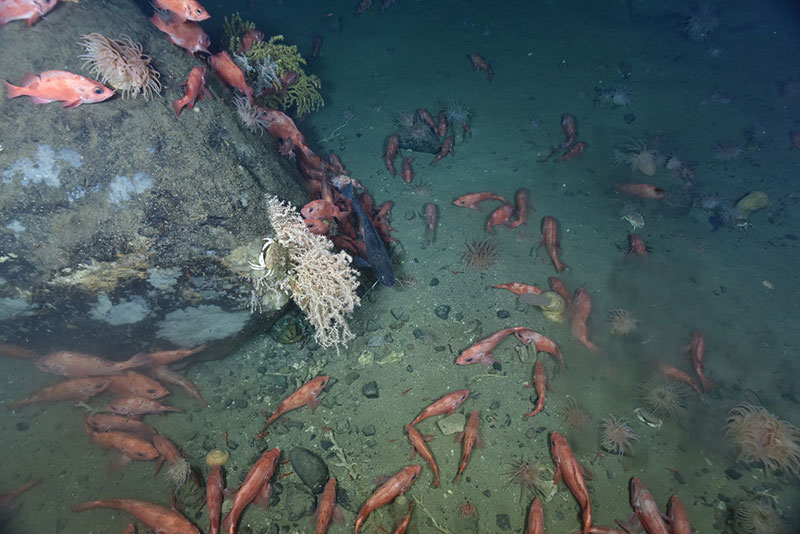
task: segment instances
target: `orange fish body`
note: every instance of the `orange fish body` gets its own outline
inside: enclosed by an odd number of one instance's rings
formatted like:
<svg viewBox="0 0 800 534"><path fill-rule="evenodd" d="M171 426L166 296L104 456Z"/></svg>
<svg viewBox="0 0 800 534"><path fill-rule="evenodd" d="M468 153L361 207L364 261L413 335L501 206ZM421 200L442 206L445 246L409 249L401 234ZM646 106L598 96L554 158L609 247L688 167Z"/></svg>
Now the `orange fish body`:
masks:
<svg viewBox="0 0 800 534"><path fill-rule="evenodd" d="M682 382L690 386L696 393L701 394L702 392L693 379L685 372L672 366L661 364L659 370L666 379Z"/></svg>
<svg viewBox="0 0 800 534"><path fill-rule="evenodd" d="M503 289L510 291L518 296L529 293L542 294L542 290L538 286L515 282L500 284L491 286L492 288Z"/></svg>
<svg viewBox="0 0 800 534"><path fill-rule="evenodd" d="M561 145L561 148L566 148L570 146L575 142L577 135L576 118L571 114L567 113L562 115L561 126L567 140Z"/></svg>
<svg viewBox="0 0 800 534"><path fill-rule="evenodd" d="M471 53L468 57L472 64L474 69L483 71L487 73L487 81L491 83L492 82L494 73L490 63L483 57L479 54L475 53Z"/></svg>
<svg viewBox="0 0 800 534"><path fill-rule="evenodd" d="M641 198L654 199L663 199L666 195L666 191L659 187L651 184L643 183L629 183L627 184L619 184L615 185L616 189L629 195Z"/></svg>
<svg viewBox="0 0 800 534"><path fill-rule="evenodd" d="M300 211L304 218L324 220L328 221L334 218L341 219L350 213L341 211L335 204L323 199L317 199L306 204Z"/></svg>
<svg viewBox="0 0 800 534"><path fill-rule="evenodd" d="M687 512L684 505L677 495L673 495L670 499L668 505L668 515L671 534L691 534L691 528Z"/></svg>
<svg viewBox="0 0 800 534"><path fill-rule="evenodd" d="M208 534L219 534L220 530L220 519L224 488L222 472L222 465L215 465L210 470L206 486L206 500L209 512L209 527Z"/></svg>
<svg viewBox="0 0 800 534"><path fill-rule="evenodd" d="M448 126L446 115L441 111L438 116L438 122L436 132L439 137L445 137L447 132Z"/></svg>
<svg viewBox="0 0 800 534"><path fill-rule="evenodd" d="M480 204L481 203L488 200L498 200L508 205L508 201L503 197L490 192L481 192L479 193L473 193L460 196L453 203L455 206L464 207L481 211Z"/></svg>
<svg viewBox="0 0 800 534"><path fill-rule="evenodd" d="M245 94L250 102L253 103L253 89L246 84L244 74L225 50L209 57L209 61L212 68L222 80L226 84Z"/></svg>
<svg viewBox="0 0 800 534"><path fill-rule="evenodd" d="M408 434L409 439L412 445L412 450L409 460L413 459L415 452L419 453L422 458L426 460L434 473L435 477L433 485L434 489L439 487L439 471L438 466L432 454L423 437L415 427L411 425L406 425L405 429Z"/></svg>
<svg viewBox="0 0 800 534"><path fill-rule="evenodd" d="M0 342L0 354L14 358L23 359L36 359L40 357L40 355L24 347L19 345Z"/></svg>
<svg viewBox="0 0 800 534"><path fill-rule="evenodd" d="M0 4L0 27L9 22L17 20L25 20L27 26L31 26L37 22L41 17L53 9L57 4L57 0L3 0Z"/></svg>
<svg viewBox="0 0 800 534"><path fill-rule="evenodd" d="M544 534L544 524L543 509L540 499L535 499L530 506L525 534Z"/></svg>
<svg viewBox="0 0 800 534"><path fill-rule="evenodd" d="M392 134L389 139L387 145L385 152L385 160L386 166L393 178L396 176L396 170L393 162L399 151L399 138L397 134Z"/></svg>
<svg viewBox="0 0 800 534"><path fill-rule="evenodd" d="M533 343L536 351L546 352L556 357L563 368L565 364L563 356L557 344L550 338L528 328L522 327L517 327L513 329L515 337L522 343L527 346Z"/></svg>
<svg viewBox="0 0 800 534"><path fill-rule="evenodd" d="M117 399L109 403L109 409L116 414L137 417L141 415L152 413L181 412L180 409L164 405L155 400L142 397L130 396Z"/></svg>
<svg viewBox="0 0 800 534"><path fill-rule="evenodd" d="M151 368L155 377L168 383L180 386L193 397L198 400L207 407L208 403L204 398L195 384L186 377L172 370L165 366L156 366Z"/></svg>
<svg viewBox="0 0 800 534"><path fill-rule="evenodd" d="M310 405L314 410L319 403L319 396L327 385L329 381L329 376L323 375L314 378L306 383L288 397L281 402L278 407L266 423L264 429L268 427L280 416L289 411L294 410L306 405Z"/></svg>
<svg viewBox="0 0 800 534"><path fill-rule="evenodd" d="M572 159L580 155L588 146L586 142L580 141L571 146L564 154L557 159L557 161L562 162Z"/></svg>
<svg viewBox="0 0 800 534"><path fill-rule="evenodd" d="M648 253L646 246L642 237L638 234L634 233L630 233L628 236L629 250L627 254L633 254L637 255L641 257L646 257Z"/></svg>
<svg viewBox="0 0 800 534"><path fill-rule="evenodd" d="M169 394L169 391L158 382L149 377L131 370L127 370L123 375L112 375L109 377L110 383L109 391L116 394L126 396L136 396L151 399L159 399Z"/></svg>
<svg viewBox="0 0 800 534"><path fill-rule="evenodd" d="M34 403L68 400L73 401L85 401L94 396L109 388L112 380L108 377L86 377L67 380L51 386L43 388L31 395L18 401L6 404L7 408L12 409Z"/></svg>
<svg viewBox="0 0 800 534"><path fill-rule="evenodd" d="M265 452L255 463L246 476L234 498L232 506L222 522L222 530L227 534L235 534L238 521L245 508L260 495L264 495L269 482L275 471L280 455L280 449L276 447Z"/></svg>
<svg viewBox="0 0 800 534"><path fill-rule="evenodd" d="M476 363L481 363L485 365L493 365L495 361L492 351L505 337L514 333L514 328L506 328L478 341L463 351L454 362L459 365L468 365Z"/></svg>
<svg viewBox="0 0 800 534"><path fill-rule="evenodd" d="M454 136L451 135L444 140L441 145L440 150L436 157L431 161L429 165L432 166L442 159L448 154L454 154L453 146L454 144Z"/></svg>
<svg viewBox="0 0 800 534"><path fill-rule="evenodd" d="M410 523L412 513L413 503L409 503L409 510L406 516L398 525L394 533L395 534L405 534Z"/></svg>
<svg viewBox="0 0 800 534"><path fill-rule="evenodd" d="M570 310L571 316L571 329L573 336L591 350L598 352L602 350L598 347L588 340L588 329L586 322L591 311L591 299L588 293L583 287L579 287L575 292Z"/></svg>
<svg viewBox="0 0 800 534"><path fill-rule="evenodd" d="M115 450L122 454L128 460L133 460L146 461L153 460L159 457L159 452L151 443L137 436L121 432L114 431L104 432L96 432L90 428L88 422L85 426L85 430L90 440L97 445L106 448Z"/></svg>
<svg viewBox="0 0 800 534"><path fill-rule="evenodd" d="M515 228L527 222L527 218L529 203L529 193L527 189L523 188L517 191L516 196L517 220L508 224L511 228Z"/></svg>
<svg viewBox="0 0 800 534"><path fill-rule="evenodd" d="M176 445L166 437L160 434L158 434L153 437L152 443L159 453L164 461L173 462L180 460L182 456Z"/></svg>
<svg viewBox="0 0 800 534"><path fill-rule="evenodd" d="M402 174L403 178L406 183L411 183L416 174L413 170L411 165L416 158L410 157L406 157L403 161L403 165Z"/></svg>
<svg viewBox="0 0 800 534"><path fill-rule="evenodd" d="M0 494L0 508L7 508L13 503L15 499L38 484L42 481L40 478L33 478L16 489L6 493Z"/></svg>
<svg viewBox="0 0 800 534"><path fill-rule="evenodd" d="M542 221L541 232L542 230L542 237L539 243L539 246L544 245L547 250L553 264L557 272L560 273L565 269L565 266L558 257L558 250L560 247L560 243L558 239L557 221L552 216L545 216Z"/></svg>
<svg viewBox="0 0 800 534"><path fill-rule="evenodd" d="M205 87L205 80L206 68L198 66L193 68L190 72L186 85L186 91L184 97L178 100L174 100L172 104L177 117L179 117L181 111L185 106L192 110L196 99L204 100L205 96L209 95L208 91Z"/></svg>
<svg viewBox="0 0 800 534"><path fill-rule="evenodd" d="M714 383L704 376L704 365L705 337L703 333L698 331L693 331L691 339L690 348L693 367L695 372L700 380L703 391L707 392L714 387Z"/></svg>
<svg viewBox="0 0 800 534"><path fill-rule="evenodd" d="M103 101L114 95L114 91L95 81L85 77L65 71L55 70L50 70L37 75L28 72L23 78L22 86L15 86L4 80L8 93L8 98L15 98L19 96L30 96L33 104L42 104L57 101L64 101L63 107L69 109L75 108L85 103L95 103Z"/></svg>
<svg viewBox="0 0 800 534"><path fill-rule="evenodd" d="M513 212L513 208L508 204L504 204L493 212L487 222L487 233L492 235L492 226L507 225L508 227L511 216Z"/></svg>
<svg viewBox="0 0 800 534"><path fill-rule="evenodd" d="M586 534L592 526L592 513L588 490L579 465L566 439L558 431L553 431L551 435L551 453L556 467L554 481L555 486L563 479L565 483L578 502L582 510L583 525L582 532Z"/></svg>
<svg viewBox="0 0 800 534"><path fill-rule="evenodd" d="M154 530L158 534L199 534L199 530L186 518L182 514L154 503L144 501L127 499L115 499L111 500L104 500L84 502L73 507L73 512L80 512L95 508L110 508L120 510L135 517L149 528Z"/></svg>
<svg viewBox="0 0 800 534"><path fill-rule="evenodd" d="M660 511L651 494L638 477L633 477L630 482L631 500L631 504L638 518L645 530L649 534L670 534L670 529L664 521Z"/></svg>
<svg viewBox="0 0 800 534"><path fill-rule="evenodd" d="M437 125L433 118L426 108L419 108L417 111L419 117L433 132L438 134L438 130Z"/></svg>
<svg viewBox="0 0 800 534"><path fill-rule="evenodd" d="M479 417L477 410L473 410L469 417L464 431L460 436L462 443L462 455L458 471L455 480L456 486L468 463L472 450L478 443L479 437L478 433Z"/></svg>
<svg viewBox="0 0 800 534"><path fill-rule="evenodd" d="M146 357L151 365L158 366L163 366L196 354L204 350L207 346L206 343L193 348L185 348L174 350L150 352L145 354Z"/></svg>
<svg viewBox="0 0 800 534"><path fill-rule="evenodd" d="M137 354L126 361L114 362L95 356L69 351L56 351L36 360L36 366L41 370L48 373L74 378L117 374L129 369L145 365L149 362L144 354Z"/></svg>
<svg viewBox="0 0 800 534"><path fill-rule="evenodd" d="M418 476L421 468L420 464L413 464L404 468L386 481L372 494L362 506L355 520L355 534L358 534L361 527L369 515L375 510L390 503L397 497L405 493L411 486Z"/></svg>
<svg viewBox="0 0 800 534"><path fill-rule="evenodd" d="M425 217L429 233L432 240L435 238L435 230L437 219L437 208L436 204L432 203L427 203L425 207Z"/></svg>
<svg viewBox="0 0 800 534"><path fill-rule="evenodd" d="M550 288L564 299L567 306L571 306L571 295L567 290L563 283L559 278L555 277L548 277L548 283Z"/></svg>
<svg viewBox="0 0 800 534"><path fill-rule="evenodd" d="M304 223L306 227L312 234L319 235L326 235L330 230L329 223L321 219L311 218L305 218ZM337 247L342 248L338 244ZM337 235L336 237L342 237ZM357 256L358 254L354 254Z"/></svg>
<svg viewBox="0 0 800 534"><path fill-rule="evenodd" d="M465 389L454 391L442 397L428 406L415 418L411 424L413 426L430 417L440 415L450 415L465 401L469 394L469 390Z"/></svg>
<svg viewBox="0 0 800 534"><path fill-rule="evenodd" d="M176 19L183 20L187 20L199 22L210 18L210 14L195 0L154 0L154 4L158 7L169 11L174 15Z"/></svg>
<svg viewBox="0 0 800 534"><path fill-rule="evenodd" d="M326 534L331 520L337 511L336 506L336 502L337 490L336 492L337 481L335 477L330 477L325 487L319 504L316 513L315 534Z"/></svg>
<svg viewBox="0 0 800 534"><path fill-rule="evenodd" d="M146 441L150 442L157 433L153 427L137 419L110 413L98 413L90 415L85 418L85 423L86 427L98 433L115 431L134 435Z"/></svg>
<svg viewBox="0 0 800 534"><path fill-rule="evenodd" d="M547 384L547 379L543 363L539 361L535 364L534 373L534 384L537 395L537 402L535 409L525 414L526 418L535 416L544 408Z"/></svg>
<svg viewBox="0 0 800 534"><path fill-rule="evenodd" d="M150 19L152 24L159 30L166 35L173 44L186 50L190 53L202 52L210 55L208 48L211 44L208 36L197 22L185 21L178 21L174 20L167 22L161 17L159 13L155 13Z"/></svg>

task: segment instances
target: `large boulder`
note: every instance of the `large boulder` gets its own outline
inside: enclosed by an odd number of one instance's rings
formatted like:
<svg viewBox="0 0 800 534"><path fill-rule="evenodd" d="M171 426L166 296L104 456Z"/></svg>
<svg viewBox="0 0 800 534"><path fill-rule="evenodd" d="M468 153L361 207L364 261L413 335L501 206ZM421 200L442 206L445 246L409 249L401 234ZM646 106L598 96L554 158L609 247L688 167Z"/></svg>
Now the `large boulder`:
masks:
<svg viewBox="0 0 800 534"><path fill-rule="evenodd" d="M206 342L234 339L265 319L251 317L249 265L258 255L260 239L268 230L264 199L267 192L299 204L306 198L297 172L276 154L271 139L243 128L231 103L232 93L210 73L206 76L212 96L176 118L170 101L181 98L190 68L205 63L171 44L148 20L150 14L129 2L99 3L63 3L31 28L17 21L0 28L0 76L18 86L28 71L64 70L91 76L80 58L82 35L97 32L115 40L127 36L140 43L161 75L162 92L153 99L115 97L104 102L65 110L57 103L34 105L28 97L0 100L0 339L44 351L65 348L120 356L147 347L191 346ZM283 301L265 307L278 309Z"/></svg>

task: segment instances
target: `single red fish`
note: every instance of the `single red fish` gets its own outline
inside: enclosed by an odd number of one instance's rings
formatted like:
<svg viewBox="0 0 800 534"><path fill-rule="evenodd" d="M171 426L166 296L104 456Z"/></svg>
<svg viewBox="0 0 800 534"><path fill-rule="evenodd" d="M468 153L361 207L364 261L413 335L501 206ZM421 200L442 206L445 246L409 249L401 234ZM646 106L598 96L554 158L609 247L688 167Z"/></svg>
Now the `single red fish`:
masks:
<svg viewBox="0 0 800 534"><path fill-rule="evenodd" d="M155 377L168 383L180 386L193 397L201 402L205 407L209 404L203 397L196 385L186 377L172 370L165 366L156 366L152 368Z"/></svg>
<svg viewBox="0 0 800 534"><path fill-rule="evenodd" d="M620 191L631 196L650 199L663 199L666 195L666 191L662 188L651 184L643 183L628 183L626 184L619 184L615 185L615 188Z"/></svg>
<svg viewBox="0 0 800 534"><path fill-rule="evenodd" d="M461 196L454 200L453 204L460 207L465 207L481 211L480 204L481 203L488 200L498 200L506 204L510 203L503 197L490 192L480 192L476 193L466 194Z"/></svg>
<svg viewBox="0 0 800 534"><path fill-rule="evenodd" d="M170 42L177 46L182 48L193 54L200 52L210 55L208 48L211 43L209 37L198 23L189 21L184 21L174 20L166 21L159 13L155 13L150 20L153 25L159 30L166 35Z"/></svg>
<svg viewBox="0 0 800 534"><path fill-rule="evenodd" d="M82 512L89 509L98 508L108 508L117 509L134 516L146 526L159 534L199 534L199 530L183 515L175 511L151 502L128 499L113 499L84 502L73 507L73 512Z"/></svg>
<svg viewBox="0 0 800 534"><path fill-rule="evenodd" d="M117 399L109 404L109 409L113 412L119 415L125 415L137 417L145 414L152 413L181 412L182 410L170 406L164 405L155 400L142 397L129 396Z"/></svg>
<svg viewBox="0 0 800 534"><path fill-rule="evenodd" d="M458 471L455 480L457 486L464 471L468 463L472 451L474 447L482 448L482 439L478 433L479 417L477 410L473 410L470 415L466 424L465 430L456 436L456 440L462 441L462 455Z"/></svg>
<svg viewBox="0 0 800 534"><path fill-rule="evenodd" d="M526 534L544 534L544 526L543 509L541 501L539 499L535 499L531 504L529 511L525 533Z"/></svg>
<svg viewBox="0 0 800 534"><path fill-rule="evenodd" d="M355 520L355 534L358 534L361 527L371 513L376 510L390 503L397 497L405 493L411 486L418 476L421 468L420 464L413 464L404 468L386 481L372 494L362 506Z"/></svg>
<svg viewBox="0 0 800 534"><path fill-rule="evenodd" d="M436 204L432 203L427 203L425 206L425 217L427 224L429 235L432 242L435 238L435 230L437 219L437 208Z"/></svg>
<svg viewBox="0 0 800 534"><path fill-rule="evenodd" d="M135 418L108 413L98 413L90 415L85 418L85 424L92 430L99 433L106 432L121 432L131 434L149 442L158 433L153 427Z"/></svg>
<svg viewBox="0 0 800 534"><path fill-rule="evenodd" d="M144 375L128 369L123 375L112 375L109 377L110 383L109 391L116 394L124 396L133 396L142 397L150 399L159 399L171 393L157 381Z"/></svg>
<svg viewBox="0 0 800 534"><path fill-rule="evenodd" d="M508 204L504 204L496 209L490 216L486 226L487 233L491 235L493 226L505 225L510 226L510 219L513 212L512 206Z"/></svg>
<svg viewBox="0 0 800 534"><path fill-rule="evenodd" d="M162 366L170 364L182 359L196 354L204 350L209 345L203 344L193 348L183 348L175 350L158 351L146 353L145 356L153 366Z"/></svg>
<svg viewBox="0 0 800 534"><path fill-rule="evenodd" d="M399 138L397 134L392 134L389 138L385 152L385 160L386 166L392 176L392 177L396 176L396 170L394 166L393 162L399 151Z"/></svg>
<svg viewBox="0 0 800 534"><path fill-rule="evenodd" d="M27 26L31 26L37 22L41 17L53 9L57 4L57 0L4 0L0 2L0 27L9 22L17 20L25 20Z"/></svg>
<svg viewBox="0 0 800 534"><path fill-rule="evenodd" d="M51 386L43 388L29 396L15 402L7 403L6 408L13 409L33 403L59 401L67 400L74 401L85 401L94 396L109 388L112 382L110 377L86 377L67 380Z"/></svg>
<svg viewBox="0 0 800 534"><path fill-rule="evenodd" d="M210 14L195 0L154 0L154 5L162 9L170 11L176 19L196 21L202 21L210 18Z"/></svg>
<svg viewBox="0 0 800 534"><path fill-rule="evenodd" d="M691 534L692 531L687 512L684 505L677 495L673 495L668 502L668 511L669 525L671 534Z"/></svg>
<svg viewBox="0 0 800 534"><path fill-rule="evenodd" d="M454 155L453 145L455 140L453 135L446 138L442 143L438 155L431 161L429 165L432 166L449 154Z"/></svg>
<svg viewBox="0 0 800 534"><path fill-rule="evenodd" d="M592 513L589 493L580 466L573 453L566 439L556 431L552 431L551 436L551 453L556 467L554 481L555 486L563 479L565 483L578 502L582 510L582 516L583 522L582 533L587 534L592 526Z"/></svg>
<svg viewBox="0 0 800 534"><path fill-rule="evenodd" d="M579 287L574 294L572 304L570 308L571 318L571 329L573 336L591 350L598 352L603 350L588 340L588 330L586 322L591 311L591 298L588 293L583 287Z"/></svg>
<svg viewBox="0 0 800 534"><path fill-rule="evenodd" d="M315 512L316 518L315 524L316 530L316 534L326 534L330 523L331 519L336 519L339 523L344 520L342 513L336 505L337 489L337 481L335 477L330 477L324 488L319 504Z"/></svg>
<svg viewBox="0 0 800 534"><path fill-rule="evenodd" d="M639 478L633 477L630 482L631 504L638 518L645 530L649 534L670 534L670 529L664 521L661 513L651 494Z"/></svg>
<svg viewBox="0 0 800 534"><path fill-rule="evenodd" d="M206 486L206 500L209 512L209 529L208 534L219 534L220 530L221 510L223 499L223 492L224 486L223 482L222 465L214 465L210 470Z"/></svg>
<svg viewBox="0 0 800 534"><path fill-rule="evenodd" d="M634 254L642 257L646 257L648 253L645 243L642 237L638 234L634 233L629 233L628 238L629 249L627 254Z"/></svg>
<svg viewBox="0 0 800 534"><path fill-rule="evenodd" d="M548 283L550 288L564 299L567 306L571 306L571 295L567 290L563 283L559 278L555 277L548 277Z"/></svg>
<svg viewBox="0 0 800 534"><path fill-rule="evenodd" d="M36 359L41 356L37 353L19 345L0 342L0 354L14 358L23 359Z"/></svg>
<svg viewBox="0 0 800 534"><path fill-rule="evenodd" d="M210 95L209 91L205 88L205 78L206 70L203 66L193 67L186 82L181 85L186 85L186 91L184 97L178 100L174 100L172 104L177 117L179 117L181 111L185 106L192 110L196 99L204 100L205 97Z"/></svg>
<svg viewBox="0 0 800 534"><path fill-rule="evenodd" d="M539 244L539 246L545 245L545 247L557 272L560 273L565 269L565 265L560 260L557 252L560 247L558 236L557 222L554 218L548 215L543 218L541 227L542 235Z"/></svg>
<svg viewBox="0 0 800 534"><path fill-rule="evenodd" d="M512 282L510 283L498 284L490 286L491 288L504 289L510 291L515 294L519 296L527 293L542 294L542 290L538 287L534 285L531 285L518 282Z"/></svg>
<svg viewBox="0 0 800 534"><path fill-rule="evenodd" d="M522 188L517 191L515 201L516 199L517 219L513 222L509 223L510 228L515 228L527 222L527 218L529 205L529 194L528 189Z"/></svg>
<svg viewBox="0 0 800 534"><path fill-rule="evenodd" d="M274 474L280 455L280 449L276 447L265 452L250 470L235 497L230 510L223 520L221 529L227 534L235 534L238 521L245 508L258 497L267 501L270 489L269 481Z"/></svg>
<svg viewBox="0 0 800 534"><path fill-rule="evenodd" d="M662 375L669 380L682 382L688 385L698 394L703 394L693 379L685 372L672 366L661 364L659 368Z"/></svg>
<svg viewBox="0 0 800 534"><path fill-rule="evenodd" d="M556 357L562 367L565 365L562 353L557 345L552 339L529 328L521 327L517 327L513 329L515 337L521 342L527 346L533 343L536 351L546 352Z"/></svg>
<svg viewBox="0 0 800 534"><path fill-rule="evenodd" d="M225 50L209 57L209 61L212 68L222 80L226 84L238 90L246 95L251 104L253 101L253 89L246 84L244 74Z"/></svg>
<svg viewBox="0 0 800 534"><path fill-rule="evenodd" d="M535 409L525 414L526 418L535 416L544 408L547 385L547 379L544 366L542 362L538 361L535 365L534 369L533 384L537 393L537 401ZM530 384L525 387L529 387L532 385Z"/></svg>
<svg viewBox="0 0 800 534"><path fill-rule="evenodd" d="M476 363L480 363L491 366L496 362L492 350L506 337L514 333L515 328L505 328L493 334L476 342L462 352L454 362L458 365L468 365Z"/></svg>
<svg viewBox="0 0 800 534"><path fill-rule="evenodd" d="M406 516L398 525L395 530L394 534L405 534L409 525L412 513L413 507L413 502L409 503L409 508L408 512Z"/></svg>
<svg viewBox="0 0 800 534"><path fill-rule="evenodd" d="M434 133L438 133L437 125L433 118L426 108L418 108L417 112L419 117Z"/></svg>
<svg viewBox="0 0 800 534"><path fill-rule="evenodd" d="M17 497L18 497L41 482L41 478L33 478L16 489L6 493L0 494L0 508L5 508L11 505Z"/></svg>
<svg viewBox="0 0 800 534"><path fill-rule="evenodd" d="M30 96L33 104L43 104L55 101L64 101L63 107L69 109L75 108L85 103L96 103L106 100L114 95L114 91L100 83L85 77L65 71L57 70L50 70L37 75L29 72L23 77L22 86L15 86L4 80L9 98L15 98L21 96Z"/></svg>
<svg viewBox="0 0 800 534"><path fill-rule="evenodd" d="M411 183L416 174L411 166L415 159L415 158L411 157L407 157L403 159L403 163L402 174L403 178L406 183Z"/></svg>
<svg viewBox="0 0 800 534"><path fill-rule="evenodd" d="M690 351L694 370L700 380L703 391L707 392L714 387L714 383L704 376L704 367L705 337L703 333L699 331L692 332L690 344L682 348L685 351Z"/></svg>
<svg viewBox="0 0 800 534"><path fill-rule="evenodd" d="M411 425L406 425L405 428L412 446L412 450L409 459L412 460L416 452L427 461L435 476L433 487L438 489L439 485L439 471L438 466L432 454L423 437L415 427Z"/></svg>
<svg viewBox="0 0 800 534"><path fill-rule="evenodd" d="M106 448L115 450L122 454L125 463L129 462L133 460L146 461L153 460L159 457L159 452L151 443L139 437L134 435L116 431L100 432L95 432L88 423L85 423L85 430L90 440L97 445Z"/></svg>
<svg viewBox="0 0 800 534"><path fill-rule="evenodd" d="M571 114L567 113L562 115L561 126L566 138L566 142L562 143L561 148L566 148L570 146L576 141L577 133L576 118Z"/></svg>
<svg viewBox="0 0 800 534"><path fill-rule="evenodd" d="M37 368L48 373L74 378L117 374L129 369L149 364L149 360L144 353L136 354L127 361L113 362L100 357L69 351L56 351L36 360Z"/></svg>
<svg viewBox="0 0 800 534"><path fill-rule="evenodd" d="M484 57L479 54L475 53L470 53L468 57L472 64L474 69L483 71L487 73L487 81L491 83L494 75L493 70L491 65Z"/></svg>
<svg viewBox="0 0 800 534"><path fill-rule="evenodd" d="M280 403L278 407L266 423L262 432L274 422L280 416L289 411L308 405L312 406L312 411L315 410L319 403L319 395L323 392L329 381L329 376L324 375L313 378L306 383Z"/></svg>
<svg viewBox="0 0 800 534"><path fill-rule="evenodd" d="M588 146L586 142L580 141L570 147L562 156L557 159L557 161L562 162L572 159L576 157L582 153Z"/></svg>
<svg viewBox="0 0 800 534"><path fill-rule="evenodd" d="M411 424L413 426L430 417L440 415L450 415L464 402L469 395L469 390L465 389L454 391L442 397L428 406L415 418Z"/></svg>
<svg viewBox="0 0 800 534"><path fill-rule="evenodd" d="M316 219L328 221L334 219L342 219L351 213L348 211L342 211L334 204L326 200L318 199L305 204L300 211L302 216L307 219Z"/></svg>

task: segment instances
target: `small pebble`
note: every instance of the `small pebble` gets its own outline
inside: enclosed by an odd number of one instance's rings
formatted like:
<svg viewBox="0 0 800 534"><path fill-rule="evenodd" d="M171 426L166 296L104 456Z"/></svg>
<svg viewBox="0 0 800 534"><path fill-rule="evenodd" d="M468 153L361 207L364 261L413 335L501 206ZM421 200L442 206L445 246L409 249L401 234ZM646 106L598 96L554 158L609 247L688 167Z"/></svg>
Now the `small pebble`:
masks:
<svg viewBox="0 0 800 534"><path fill-rule="evenodd" d="M29 424L24 421L20 421L16 423L16 427L18 431L25 431L29 429Z"/></svg>
<svg viewBox="0 0 800 534"><path fill-rule="evenodd" d="M734 480L738 480L742 475L739 471L732 467L731 467L727 469L726 468L725 473L730 479Z"/></svg>
<svg viewBox="0 0 800 534"><path fill-rule="evenodd" d="M429 285L432 287L433 287L437 286L440 283L438 278L432 278Z"/></svg>
<svg viewBox="0 0 800 534"><path fill-rule="evenodd" d="M435 308L434 312L437 317L444 320L448 319L449 314L452 308L448 305L440 305Z"/></svg>
<svg viewBox="0 0 800 534"><path fill-rule="evenodd" d="M367 383L362 387L362 393L365 397L370 399L379 398L379 394L377 382L371 381Z"/></svg>
<svg viewBox="0 0 800 534"><path fill-rule="evenodd" d="M503 309L496 311L496 316L501 319L505 319L509 317L510 315L509 311Z"/></svg>
<svg viewBox="0 0 800 534"><path fill-rule="evenodd" d="M623 120L628 124L630 124L636 120L635 114L633 113L629 113L625 115L624 114Z"/></svg>
<svg viewBox="0 0 800 534"><path fill-rule="evenodd" d="M376 429L374 425L370 424L362 428L362 434L367 437L375 435L376 431Z"/></svg>
<svg viewBox="0 0 800 534"><path fill-rule="evenodd" d="M501 531L505 531L510 530L511 526L509 516L506 514L496 514L496 522L497 526Z"/></svg>

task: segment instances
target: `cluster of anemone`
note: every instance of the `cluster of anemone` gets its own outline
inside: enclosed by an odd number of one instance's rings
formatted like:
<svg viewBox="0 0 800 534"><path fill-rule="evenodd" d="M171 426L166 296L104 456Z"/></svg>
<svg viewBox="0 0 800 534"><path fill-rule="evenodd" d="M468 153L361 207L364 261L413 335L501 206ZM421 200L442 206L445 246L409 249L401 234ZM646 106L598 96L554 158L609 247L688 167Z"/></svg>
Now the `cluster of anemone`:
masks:
<svg viewBox="0 0 800 534"><path fill-rule="evenodd" d="M445 116L450 123L458 125L469 122L471 111L469 107L466 103L453 100L449 100L443 107L443 111Z"/></svg>
<svg viewBox="0 0 800 534"><path fill-rule="evenodd" d="M264 129L268 127L272 123L266 119L262 109L252 104L247 97L241 96L236 96L233 101L239 117L245 127L254 132L263 133Z"/></svg>
<svg viewBox="0 0 800 534"><path fill-rule="evenodd" d="M151 57L143 53L142 45L134 41L127 36L120 40L110 39L98 33L92 33L83 36L82 45L86 52L78 57L84 60L84 68L88 66L91 73L103 83L109 85L120 92L123 97L135 97L140 94L148 100L161 92L160 74L150 65Z"/></svg>
<svg viewBox="0 0 800 534"><path fill-rule="evenodd" d="M762 407L744 403L730 410L724 429L726 437L738 448L737 459L746 463L754 462L763 464L766 470L772 472L783 471L800 477L800 428L778 418Z"/></svg>
<svg viewBox="0 0 800 534"><path fill-rule="evenodd" d="M474 240L465 244L465 247L462 253L462 261L469 267L475 270L485 270L495 264L499 257L499 253L495 244L489 239L484 239L480 240Z"/></svg>
<svg viewBox="0 0 800 534"><path fill-rule="evenodd" d="M621 418L617 418L612 415L607 418L602 419L600 425L601 431L601 435L600 439L602 448L613 454L623 455L631 450L633 445L633 441L638 439L638 436L628 422Z"/></svg>
<svg viewBox="0 0 800 534"><path fill-rule="evenodd" d="M636 326L639 320L634 317L631 312L625 309L615 309L610 311L607 318L610 328L611 335L627 336L636 330Z"/></svg>
<svg viewBox="0 0 800 534"><path fill-rule="evenodd" d="M648 146L648 142L644 140L637 140L629 138L627 143L621 145L613 151L614 162L618 165L627 165L631 167L632 172L638 172L647 176L651 176L655 174L659 165L662 163L662 157L658 151Z"/></svg>

